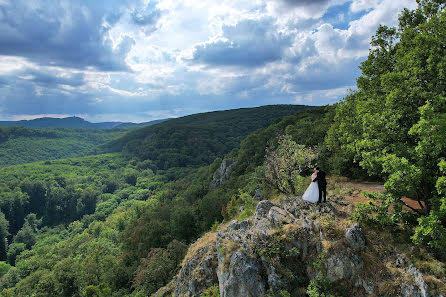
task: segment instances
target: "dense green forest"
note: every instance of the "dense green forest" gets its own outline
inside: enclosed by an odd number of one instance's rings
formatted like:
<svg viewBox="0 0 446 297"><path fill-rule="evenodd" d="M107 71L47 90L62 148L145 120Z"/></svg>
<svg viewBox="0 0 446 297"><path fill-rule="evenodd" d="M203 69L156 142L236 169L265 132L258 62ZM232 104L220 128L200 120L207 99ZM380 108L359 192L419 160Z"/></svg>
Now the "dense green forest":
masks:
<svg viewBox="0 0 446 297"><path fill-rule="evenodd" d="M93 129L69 128L33 129L21 127L0 127L0 166L4 166L17 164L21 164L38 161L84 156L94 153L98 146L114 139L124 134L129 129L109 129L105 130Z"/></svg>
<svg viewBox="0 0 446 297"><path fill-rule="evenodd" d="M446 49L446 15L444 1L420 1L418 9L402 11L398 28L380 27L373 38L369 56L361 65L362 74L357 80L357 89L336 105L314 108L275 106L194 115L133 131L104 145L102 149L116 153L6 167L0 172L0 285L4 296L148 296L170 281L177 271L189 245L205 232L235 217L249 217L255 204L252 197L259 188L265 199L279 195L265 180L265 152L274 150L280 135L285 135L294 142L316 151L318 155L316 162L332 174L379 179L384 181L386 192L369 196L374 200L359 205L353 219L384 230L396 230L444 261L446 237L446 85L445 81ZM223 164L233 164L231 173L218 187L213 174ZM404 209L404 195L418 200L420 208L411 210ZM239 206L245 206L240 214Z"/></svg>
<svg viewBox="0 0 446 297"><path fill-rule="evenodd" d="M267 127L279 118L295 113L308 107L299 105L275 105L253 108L244 108L240 109L196 114L172 120L156 125L136 130L103 146L105 150L109 152L123 151L141 160L151 160L157 168L164 169L172 167L197 166L209 164L217 157L221 157L233 149L248 135L258 129Z"/></svg>
<svg viewBox="0 0 446 297"><path fill-rule="evenodd" d="M0 175L3 186L1 210L3 214L1 221L3 258L7 263L1 285L5 288L14 287L3 291L4 295L51 294L58 296L92 296L89 292L113 292L114 296L149 294L166 283L176 270L188 245L215 223L231 216L237 200L247 194L252 195L259 188L263 188L261 179L254 178L261 173L265 147L270 139L286 131L302 142L311 145L317 145L329 127L327 117L332 109L322 107L303 110L249 136L226 157L235 161L234 174L221 187L210 189L213 174L223 161L217 157L212 164L197 168L189 167L176 167L163 170L152 168L152 162L144 161L121 154L101 155L72 159L51 161L4 168ZM156 275L153 280L147 280L147 273ZM225 208L232 198L233 207ZM6 250L6 242L10 243Z"/></svg>

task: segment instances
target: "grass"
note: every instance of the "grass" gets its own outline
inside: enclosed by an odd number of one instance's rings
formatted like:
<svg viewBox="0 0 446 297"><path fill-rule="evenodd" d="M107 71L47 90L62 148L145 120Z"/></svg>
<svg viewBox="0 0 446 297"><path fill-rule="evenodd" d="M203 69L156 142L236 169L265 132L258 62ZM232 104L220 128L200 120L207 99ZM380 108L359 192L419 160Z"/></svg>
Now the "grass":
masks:
<svg viewBox="0 0 446 297"><path fill-rule="evenodd" d="M212 243L215 243L217 232L209 232L207 233L206 233L191 245L190 246L185 257L184 258L181 265L182 266L190 259L195 255L197 251L207 246Z"/></svg>

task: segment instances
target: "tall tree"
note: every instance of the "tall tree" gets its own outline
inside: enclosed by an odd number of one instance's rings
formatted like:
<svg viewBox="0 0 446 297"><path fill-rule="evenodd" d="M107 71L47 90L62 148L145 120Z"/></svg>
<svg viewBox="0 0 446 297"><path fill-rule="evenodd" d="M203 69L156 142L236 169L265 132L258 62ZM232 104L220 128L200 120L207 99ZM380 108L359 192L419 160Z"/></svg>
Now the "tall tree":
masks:
<svg viewBox="0 0 446 297"><path fill-rule="evenodd" d="M385 189L395 206L394 210L400 210L405 196L417 198L421 210L415 209L408 205L419 217L436 216L431 221L437 222L437 226L446 226L446 216L439 210L444 202L444 192L439 190L438 183L442 176L440 163L446 158L446 72L446 17L444 0L420 0L416 10L404 10L399 19L399 29L380 26L372 40L370 53L367 60L361 64L362 75L357 79L358 90L346 98L337 108L334 127L329 133L328 144L332 150L339 150L348 155L371 175L379 176L385 180ZM424 232L418 232L417 242L425 241L428 245L438 241L433 237L446 236L432 233L423 237ZM420 218L420 224L426 221ZM446 241L441 245L446 246Z"/></svg>

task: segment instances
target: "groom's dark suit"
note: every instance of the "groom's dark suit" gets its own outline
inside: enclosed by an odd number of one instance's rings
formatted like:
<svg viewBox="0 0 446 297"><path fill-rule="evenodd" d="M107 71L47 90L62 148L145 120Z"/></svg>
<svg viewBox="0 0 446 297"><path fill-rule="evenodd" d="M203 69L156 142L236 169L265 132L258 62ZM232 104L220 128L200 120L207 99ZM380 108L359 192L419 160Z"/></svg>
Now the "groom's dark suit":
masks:
<svg viewBox="0 0 446 297"><path fill-rule="evenodd" d="M313 181L313 182L318 181L319 195L318 203L320 203L322 199L322 191L324 194L324 202L326 202L326 187L327 183L325 178L326 176L325 172L321 170L319 170L317 174L317 176Z"/></svg>

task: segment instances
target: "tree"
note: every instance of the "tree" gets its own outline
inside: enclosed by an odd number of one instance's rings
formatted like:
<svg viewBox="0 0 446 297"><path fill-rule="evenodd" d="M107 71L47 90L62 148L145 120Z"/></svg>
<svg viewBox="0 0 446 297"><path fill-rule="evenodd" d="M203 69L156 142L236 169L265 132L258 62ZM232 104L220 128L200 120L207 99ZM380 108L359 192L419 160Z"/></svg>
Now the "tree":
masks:
<svg viewBox="0 0 446 297"><path fill-rule="evenodd" d="M446 219L442 212L444 193L439 186L443 175L441 163L446 159L446 46L446 19L445 4L443 0L418 0L419 7L412 11L404 10L399 20L399 29L380 26L372 40L370 53L367 60L361 64L362 75L357 79L358 90L349 96L337 107L334 126L338 130L330 132L337 135L337 143L331 138L328 145L331 149L343 151L371 175L378 176L385 181L386 196L393 205L392 212L401 212L403 204L419 217L419 226L414 240L418 243L423 242L433 247L446 247L445 230ZM417 209L406 204L401 198L405 196L412 197L419 201Z"/></svg>
<svg viewBox="0 0 446 297"><path fill-rule="evenodd" d="M265 175L268 182L276 189L280 192L286 194L290 194L297 195L298 183L299 175L310 166L311 162L317 157L313 149L300 145L293 141L289 135L283 135L278 137L278 143L277 148L270 144L266 150L265 160L266 164Z"/></svg>
<svg viewBox="0 0 446 297"><path fill-rule="evenodd" d="M8 248L7 236L9 236L10 235L8 231L9 223L2 212L0 212L0 261L5 261L7 258L7 246Z"/></svg>

